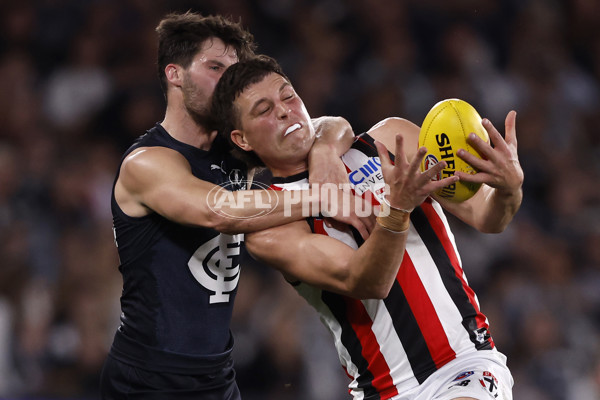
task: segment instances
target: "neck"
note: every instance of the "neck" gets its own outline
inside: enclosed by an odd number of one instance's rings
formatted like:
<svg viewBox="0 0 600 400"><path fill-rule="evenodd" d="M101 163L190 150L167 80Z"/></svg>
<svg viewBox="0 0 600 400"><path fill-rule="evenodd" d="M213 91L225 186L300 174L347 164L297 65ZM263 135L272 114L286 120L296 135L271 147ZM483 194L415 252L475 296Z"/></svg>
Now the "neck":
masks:
<svg viewBox="0 0 600 400"><path fill-rule="evenodd" d="M286 161L284 166L269 165L269 163L265 163L267 167L271 172L274 177L278 177L285 178L308 170L308 160L305 160L295 164L290 164L289 161Z"/></svg>
<svg viewBox="0 0 600 400"><path fill-rule="evenodd" d="M165 117L161 124L166 131L174 138L179 141L203 150L209 150L216 136L217 132L208 129L194 120L181 104L180 106L167 106Z"/></svg>

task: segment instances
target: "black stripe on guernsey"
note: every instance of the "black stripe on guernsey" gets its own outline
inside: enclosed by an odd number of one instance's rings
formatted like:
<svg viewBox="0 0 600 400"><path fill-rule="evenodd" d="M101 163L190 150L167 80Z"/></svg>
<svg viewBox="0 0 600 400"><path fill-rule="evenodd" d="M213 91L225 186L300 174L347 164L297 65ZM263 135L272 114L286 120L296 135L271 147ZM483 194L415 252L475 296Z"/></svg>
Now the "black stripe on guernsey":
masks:
<svg viewBox="0 0 600 400"><path fill-rule="evenodd" d="M305 219L309 225L311 232L315 233L314 221L314 217L309 217Z"/></svg>
<svg viewBox="0 0 600 400"><path fill-rule="evenodd" d="M377 157L378 153L374 143L375 139L366 133L363 133L356 137L355 141L352 147L360 151L366 155L370 157ZM388 155L390 156L390 160L394 163L395 158L394 154L388 150Z"/></svg>
<svg viewBox="0 0 600 400"><path fill-rule="evenodd" d="M352 147L370 157L374 156L378 156L377 150L374 144L374 139L366 133L362 133L356 137L355 141ZM364 242L364 240L358 231L352 226L350 226L352 234L358 246L361 246ZM394 156L392 153L388 152L392 161L394 160Z"/></svg>
<svg viewBox="0 0 600 400"><path fill-rule="evenodd" d="M270 183L273 184L282 184L299 181L303 179L308 179L309 175L307 170L297 173L297 174L286 177L281 177L275 176L271 178Z"/></svg>
<svg viewBox="0 0 600 400"><path fill-rule="evenodd" d="M374 143L374 139L369 135L365 132L357 136L353 145L351 146L354 148L369 156L373 154L373 150L375 153L377 156L377 150Z"/></svg>
<svg viewBox="0 0 600 400"><path fill-rule="evenodd" d="M388 311L392 317L394 328L402 343L412 343L405 350L409 362L417 380L421 384L433 373L437 370L435 363L430 353L425 339L421 333L420 328L416 319L408 304L406 297L398 281L395 281L387 298L383 299Z"/></svg>
<svg viewBox="0 0 600 400"><path fill-rule="evenodd" d="M477 323L476 319L477 311L473 306L470 301L467 294L464 290L461 280L456 275L455 270L442 244L429 223L423 210L419 207L414 210L411 214L411 221L426 246L434 261L440 274L443 283L460 313L462 318L462 323L470 338L478 350L491 349L491 345L488 340L481 344L476 337Z"/></svg>
<svg viewBox="0 0 600 400"><path fill-rule="evenodd" d="M349 226L351 232L355 241L359 247L363 244L365 240L363 238L360 233L357 229L350 225Z"/></svg>
<svg viewBox="0 0 600 400"><path fill-rule="evenodd" d="M322 300L329 308L341 327L341 342L348 351L351 357L352 362L359 370L358 387L364 389L364 400L380 400L380 395L372 384L374 377L372 373L368 368L368 362L362 355L362 346L359 339L347 318L345 317L346 311L346 306L344 300L341 296L326 291L322 291Z"/></svg>

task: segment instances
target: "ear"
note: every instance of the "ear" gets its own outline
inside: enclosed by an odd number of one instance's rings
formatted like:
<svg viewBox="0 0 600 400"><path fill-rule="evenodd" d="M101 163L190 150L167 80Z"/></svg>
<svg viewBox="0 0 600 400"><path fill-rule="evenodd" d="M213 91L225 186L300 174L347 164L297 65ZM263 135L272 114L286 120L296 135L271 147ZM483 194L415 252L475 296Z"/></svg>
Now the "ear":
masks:
<svg viewBox="0 0 600 400"><path fill-rule="evenodd" d="M253 149L251 145L248 142L244 133L244 131L236 129L232 131L230 135L233 142L236 145L240 148L245 151L252 151Z"/></svg>
<svg viewBox="0 0 600 400"><path fill-rule="evenodd" d="M167 81L176 86L181 86L182 82L183 72L180 65L175 64L168 64L165 68L165 73L167 80Z"/></svg>

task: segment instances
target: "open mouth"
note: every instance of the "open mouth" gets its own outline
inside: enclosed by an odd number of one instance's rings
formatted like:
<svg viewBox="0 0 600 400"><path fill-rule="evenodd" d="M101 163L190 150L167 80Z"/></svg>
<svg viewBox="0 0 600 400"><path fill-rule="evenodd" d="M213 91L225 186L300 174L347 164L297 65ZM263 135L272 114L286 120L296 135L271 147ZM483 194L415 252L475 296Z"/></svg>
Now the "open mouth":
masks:
<svg viewBox="0 0 600 400"><path fill-rule="evenodd" d="M287 129L284 134L284 137L297 130L301 128L301 125L298 123L296 123L287 128Z"/></svg>

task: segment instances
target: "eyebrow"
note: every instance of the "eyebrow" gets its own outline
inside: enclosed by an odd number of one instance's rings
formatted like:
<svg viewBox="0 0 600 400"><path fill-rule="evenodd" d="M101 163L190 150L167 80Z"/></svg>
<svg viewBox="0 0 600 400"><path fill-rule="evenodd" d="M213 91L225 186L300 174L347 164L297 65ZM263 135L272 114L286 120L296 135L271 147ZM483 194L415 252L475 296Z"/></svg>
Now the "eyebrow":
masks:
<svg viewBox="0 0 600 400"><path fill-rule="evenodd" d="M225 64L215 59L207 59L206 62L206 64L214 64L221 67L225 67Z"/></svg>
<svg viewBox="0 0 600 400"><path fill-rule="evenodd" d="M250 110L250 114L254 114L255 110L261 105L265 102L267 101L267 99L263 97L255 102ZM279 88L278 92L281 93L285 88L289 86L291 87L292 86L286 79L281 86Z"/></svg>

